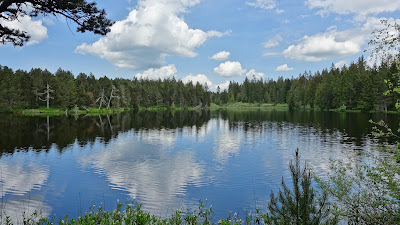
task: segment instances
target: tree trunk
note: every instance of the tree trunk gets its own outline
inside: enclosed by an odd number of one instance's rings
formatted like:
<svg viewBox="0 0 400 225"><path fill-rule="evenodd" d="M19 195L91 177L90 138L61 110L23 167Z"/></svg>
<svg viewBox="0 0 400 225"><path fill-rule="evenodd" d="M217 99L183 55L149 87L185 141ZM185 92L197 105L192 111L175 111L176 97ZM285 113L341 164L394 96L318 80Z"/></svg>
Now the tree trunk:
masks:
<svg viewBox="0 0 400 225"><path fill-rule="evenodd" d="M50 93L49 88L50 90L48 83L47 86L47 98L46 96L47 104L47 109L49 109L49 105Z"/></svg>
<svg viewBox="0 0 400 225"><path fill-rule="evenodd" d="M113 97L113 94L114 88L112 88L109 100L107 107L108 110L110 108L110 104Z"/></svg>

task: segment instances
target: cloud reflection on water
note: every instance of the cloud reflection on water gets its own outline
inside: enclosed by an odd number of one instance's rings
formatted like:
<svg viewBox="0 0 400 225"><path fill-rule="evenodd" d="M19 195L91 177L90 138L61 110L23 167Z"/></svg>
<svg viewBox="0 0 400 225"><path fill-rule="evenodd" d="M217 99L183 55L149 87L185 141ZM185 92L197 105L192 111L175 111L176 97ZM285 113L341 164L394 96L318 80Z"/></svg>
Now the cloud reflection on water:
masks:
<svg viewBox="0 0 400 225"><path fill-rule="evenodd" d="M166 147L170 147L175 145L176 139L176 134L175 130L163 129L157 130L159 129L155 129L151 130L139 130L138 133L138 139L152 145L160 145Z"/></svg>
<svg viewBox="0 0 400 225"><path fill-rule="evenodd" d="M184 201L178 197L186 195L188 185L199 186L205 181L202 178L205 170L203 165L197 161L192 151L171 151L160 146L168 147L175 144L176 135L175 131L167 130L148 130L136 133L130 132L127 136L108 146L103 151L87 156L81 158L80 160L83 166L94 168L98 173L105 174L113 189L124 190L128 192L129 197L135 200L139 200L143 204L145 208L156 212L160 212L169 208L180 208Z"/></svg>
<svg viewBox="0 0 400 225"><path fill-rule="evenodd" d="M49 174L49 170L47 167L36 164L31 162L27 163L19 162L15 163L7 162L0 162L0 169L1 173L0 182L2 190L0 193L0 197L3 197L7 194L16 195L20 196L25 194L33 190L39 190L48 178Z"/></svg>
<svg viewBox="0 0 400 225"><path fill-rule="evenodd" d="M41 216L48 217L51 212L51 207L44 203L44 198L42 195L33 193L34 190L40 190L49 178L49 168L32 162L8 162L2 161L0 164L1 175L0 180L1 190L0 194L1 200L0 206L2 214L10 217L11 221L15 224L19 224L22 218L22 214L30 215L36 210L41 212Z"/></svg>
<svg viewBox="0 0 400 225"><path fill-rule="evenodd" d="M13 196L12 198L8 199L1 203L0 202L1 208L1 215L7 215L11 220L13 224L22 224L23 217L22 219L23 212L24 214L29 217L35 212L40 213L39 217L45 217L43 218L49 217L52 210L52 208L44 203L43 195L29 195L29 197L23 196ZM3 224L5 223L3 216L0 220L0 223Z"/></svg>
<svg viewBox="0 0 400 225"><path fill-rule="evenodd" d="M240 151L241 137L240 133L238 131L230 130L229 129L229 121L220 119L216 121L218 129L220 129L222 132L215 138L213 150L214 151L213 156L215 160L222 164L225 164L231 156L238 155Z"/></svg>

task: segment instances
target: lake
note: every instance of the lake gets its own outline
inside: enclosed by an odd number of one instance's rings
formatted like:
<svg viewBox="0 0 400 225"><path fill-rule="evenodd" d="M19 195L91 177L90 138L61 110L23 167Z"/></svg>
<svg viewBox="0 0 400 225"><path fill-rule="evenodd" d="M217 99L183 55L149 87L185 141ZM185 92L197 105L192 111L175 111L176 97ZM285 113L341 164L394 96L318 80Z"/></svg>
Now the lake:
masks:
<svg viewBox="0 0 400 225"><path fill-rule="evenodd" d="M0 141L1 157L0 161L1 209L12 218L16 218L24 212L31 213L36 209L40 209L44 217L56 215L57 219L66 214L75 217L81 215L93 205L103 205L107 211L114 209L118 202L138 202L143 204L143 208L163 217L182 207L192 209L196 208L200 199L212 206L216 218L225 218L231 211L243 216L245 212L258 208L265 210L271 190L279 191L282 177L290 183L288 165L298 147L302 162L307 162L317 174L323 177L329 172L330 159L359 162L364 157L359 153L372 149L375 141L371 136L370 118L377 122L382 119L394 127L400 123L398 114L316 112L310 111L240 110L228 111L217 111L163 112L127 112L112 116L78 117L25 117L6 115L0 116Z"/></svg>

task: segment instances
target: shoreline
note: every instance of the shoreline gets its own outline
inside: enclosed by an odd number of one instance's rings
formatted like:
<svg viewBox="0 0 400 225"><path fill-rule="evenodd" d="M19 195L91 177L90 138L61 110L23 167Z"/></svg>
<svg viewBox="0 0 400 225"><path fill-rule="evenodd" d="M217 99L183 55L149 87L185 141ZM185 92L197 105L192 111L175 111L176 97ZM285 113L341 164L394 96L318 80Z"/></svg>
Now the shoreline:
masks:
<svg viewBox="0 0 400 225"><path fill-rule="evenodd" d="M20 116L60 116L67 115L65 116L84 115L94 116L103 115L111 115L127 111L135 110L139 112L145 112L143 111L154 112L181 111L195 111L208 110L212 111L221 110L268 110L291 111L289 110L298 111L314 111L325 112L352 113L375 113L396 114L400 114L400 111L381 111L377 110L365 111L354 109L330 109L324 110L317 108L308 108L289 109L288 104L274 104L244 103L239 102L235 103L230 103L222 105L218 105L213 103L208 107L182 107L152 106L146 107L140 106L136 109L124 108L112 108L108 109L88 108L75 110L73 109L60 109L54 108L22 109L4 110L0 110L0 114L10 114Z"/></svg>

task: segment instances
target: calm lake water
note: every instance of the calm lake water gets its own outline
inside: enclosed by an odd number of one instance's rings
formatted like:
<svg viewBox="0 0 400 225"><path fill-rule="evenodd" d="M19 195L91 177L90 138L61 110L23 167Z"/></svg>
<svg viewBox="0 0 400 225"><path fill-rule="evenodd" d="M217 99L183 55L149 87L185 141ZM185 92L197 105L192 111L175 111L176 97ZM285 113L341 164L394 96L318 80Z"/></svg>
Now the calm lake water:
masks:
<svg viewBox="0 0 400 225"><path fill-rule="evenodd" d="M392 126L399 125L399 116L380 114L285 111L232 111L155 113L147 112L139 113L127 112L119 115L90 117L32 117L0 116L0 186L1 207L11 218L16 218L24 212L31 213L36 209L41 209L43 216L55 216L58 218L66 214L75 217L82 214L94 204L98 205L102 204L108 210L113 210L118 202L133 201L143 203L143 208L163 217L169 215L173 209L198 207L198 199L208 200L208 205L212 205L216 218L226 217L230 210L244 216L245 210L254 211L255 207L265 209L271 190L278 191L282 177L289 182L288 162L292 159L296 148L300 148L301 160L306 162L321 176L325 176L329 169L329 159L360 161L364 157L358 153L373 148L369 118L378 121L382 119Z"/></svg>

